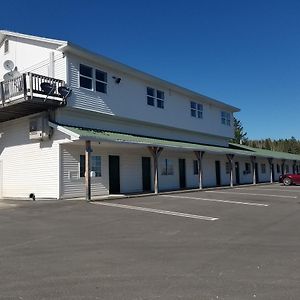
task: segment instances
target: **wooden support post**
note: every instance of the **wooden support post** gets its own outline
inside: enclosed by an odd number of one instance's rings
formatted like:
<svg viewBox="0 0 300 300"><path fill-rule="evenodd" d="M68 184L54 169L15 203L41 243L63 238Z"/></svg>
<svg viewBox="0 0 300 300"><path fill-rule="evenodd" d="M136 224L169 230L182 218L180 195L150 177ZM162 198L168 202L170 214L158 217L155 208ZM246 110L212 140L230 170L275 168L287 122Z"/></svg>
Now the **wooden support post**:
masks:
<svg viewBox="0 0 300 300"><path fill-rule="evenodd" d="M149 150L153 158L154 164L154 193L157 194L158 194L159 190L159 184L158 167L158 159L160 155L160 154L163 150L163 148L161 147L148 147Z"/></svg>
<svg viewBox="0 0 300 300"><path fill-rule="evenodd" d="M255 169L256 156L251 156L252 167L253 171L253 183L255 186L256 182L256 167Z"/></svg>
<svg viewBox="0 0 300 300"><path fill-rule="evenodd" d="M199 189L202 189L203 187L203 177L202 160L203 156L205 152L203 151L194 151L194 153L197 159L198 163L198 168L199 184Z"/></svg>
<svg viewBox="0 0 300 300"><path fill-rule="evenodd" d="M273 158L268 158L268 160L270 168L270 183L273 183L274 180L273 175Z"/></svg>
<svg viewBox="0 0 300 300"><path fill-rule="evenodd" d="M226 156L229 162L230 168L230 187L233 187L233 162L234 154L226 154Z"/></svg>
<svg viewBox="0 0 300 300"><path fill-rule="evenodd" d="M92 151L91 146L91 142L89 141L85 141L85 181L86 197L86 201L90 201L91 199L91 153Z"/></svg>

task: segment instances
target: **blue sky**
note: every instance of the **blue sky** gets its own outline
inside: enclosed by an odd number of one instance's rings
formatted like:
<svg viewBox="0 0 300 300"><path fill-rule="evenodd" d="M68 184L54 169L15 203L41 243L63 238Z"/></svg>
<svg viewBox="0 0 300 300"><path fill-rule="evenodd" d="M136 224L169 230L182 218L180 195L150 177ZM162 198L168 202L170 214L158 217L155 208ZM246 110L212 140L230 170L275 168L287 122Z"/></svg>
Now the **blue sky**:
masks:
<svg viewBox="0 0 300 300"><path fill-rule="evenodd" d="M15 0L1 2L0 28L30 34L71 41L84 47L164 79L238 107L242 110L236 115L242 122L249 138L288 138L293 136L300 140L300 1L288 0L225 0L187 0L183 1L159 0L123 0L105 1L99 0L53 1L21 1Z"/></svg>

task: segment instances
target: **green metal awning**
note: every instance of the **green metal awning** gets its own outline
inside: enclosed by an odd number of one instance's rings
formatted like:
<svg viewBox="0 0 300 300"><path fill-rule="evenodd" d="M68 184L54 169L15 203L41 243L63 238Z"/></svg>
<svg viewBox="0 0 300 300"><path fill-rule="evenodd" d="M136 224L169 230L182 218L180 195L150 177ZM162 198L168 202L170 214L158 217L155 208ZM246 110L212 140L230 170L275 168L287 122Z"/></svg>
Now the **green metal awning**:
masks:
<svg viewBox="0 0 300 300"><path fill-rule="evenodd" d="M248 156L252 156L253 152L249 151L241 150L218 146L213 146L195 143L180 141L158 138L137 135L121 133L95 129L75 127L53 124L55 123L50 123L50 126L58 129L58 130L70 135L75 139L81 140L102 141L118 143L134 144L139 145L150 146L154 146L168 148L174 148L184 150L198 151L202 151L221 154L232 154Z"/></svg>
<svg viewBox="0 0 300 300"><path fill-rule="evenodd" d="M293 154L284 152L281 152L263 149L255 148L244 145L230 143L229 146L235 149L250 151L254 152L255 154L253 155L257 156L278 159L293 160L300 161L300 155Z"/></svg>
<svg viewBox="0 0 300 300"><path fill-rule="evenodd" d="M239 145L231 144L231 147L214 146L184 141L180 141L160 138L137 135L109 131L96 129L75 127L55 124L50 122L50 126L55 128L71 136L73 140L80 140L103 141L117 143L133 144L138 145L151 146L194 151L204 151L209 153L224 154L231 154L243 156L256 156L270 158L276 158L294 160L300 160L300 156L282 153L286 155L279 155L275 152L271 151L267 152L261 151L255 151L261 149L250 148L252 149L236 149Z"/></svg>

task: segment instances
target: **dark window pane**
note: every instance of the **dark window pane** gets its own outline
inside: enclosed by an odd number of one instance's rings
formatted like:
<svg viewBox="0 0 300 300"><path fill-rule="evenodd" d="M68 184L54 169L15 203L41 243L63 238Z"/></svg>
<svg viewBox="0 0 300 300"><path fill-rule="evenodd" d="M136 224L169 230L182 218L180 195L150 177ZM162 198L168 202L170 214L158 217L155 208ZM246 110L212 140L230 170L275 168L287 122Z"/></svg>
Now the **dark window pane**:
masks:
<svg viewBox="0 0 300 300"><path fill-rule="evenodd" d="M107 82L107 73L99 70L96 70L96 80L101 80L99 81Z"/></svg>
<svg viewBox="0 0 300 300"><path fill-rule="evenodd" d="M84 65L80 64L80 74L88 77L92 77L92 68Z"/></svg>
<svg viewBox="0 0 300 300"><path fill-rule="evenodd" d="M80 87L83 87L88 89L92 89L92 79L91 79L84 77L80 76Z"/></svg>
<svg viewBox="0 0 300 300"><path fill-rule="evenodd" d="M198 111L197 114L198 112L198 118L202 118L202 111Z"/></svg>
<svg viewBox="0 0 300 300"><path fill-rule="evenodd" d="M196 110L192 109L191 110L191 115L192 117L196 117Z"/></svg>
<svg viewBox="0 0 300 300"><path fill-rule="evenodd" d="M164 99L164 92L163 91L157 90L157 98L162 99Z"/></svg>
<svg viewBox="0 0 300 300"><path fill-rule="evenodd" d="M203 106L201 104L197 104L197 109L202 111L203 110Z"/></svg>
<svg viewBox="0 0 300 300"><path fill-rule="evenodd" d="M154 96L155 90L152 88L147 87L147 95L149 96L153 96L154 98L155 94Z"/></svg>
<svg viewBox="0 0 300 300"><path fill-rule="evenodd" d="M196 103L195 102L191 102L191 107L192 109L196 109Z"/></svg>
<svg viewBox="0 0 300 300"><path fill-rule="evenodd" d="M158 108L162 108L163 110L164 106L164 101L162 100L157 99L157 106Z"/></svg>
<svg viewBox="0 0 300 300"><path fill-rule="evenodd" d="M154 106L154 98L153 97L149 97L148 95L147 100L147 104L153 106Z"/></svg>
<svg viewBox="0 0 300 300"><path fill-rule="evenodd" d="M96 81L96 91L103 93L107 93L107 84L105 83L101 83L103 82Z"/></svg>

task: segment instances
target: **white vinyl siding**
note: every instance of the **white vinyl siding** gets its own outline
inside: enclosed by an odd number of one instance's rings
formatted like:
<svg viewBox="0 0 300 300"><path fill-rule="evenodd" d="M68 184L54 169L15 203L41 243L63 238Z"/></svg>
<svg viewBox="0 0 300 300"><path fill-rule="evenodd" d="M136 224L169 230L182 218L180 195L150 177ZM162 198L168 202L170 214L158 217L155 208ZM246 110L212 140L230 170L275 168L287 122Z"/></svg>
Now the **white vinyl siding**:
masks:
<svg viewBox="0 0 300 300"><path fill-rule="evenodd" d="M115 119L120 118L129 120L133 122L137 121L142 122L144 127L147 123L152 125L155 124L163 130L163 126L172 128L173 131L180 130L185 130L185 135L188 134L187 130L192 133L199 134L204 133L208 140L218 137L224 141L220 142L225 145L228 139L233 137L233 130L232 126L225 126L220 123L220 108L214 105L203 102L203 119L201 119L201 126L199 126L199 119L192 118L189 111L186 113L190 105L190 98L180 93L170 90L166 90L163 86L159 86L155 83L147 82L141 78L135 77L131 74L123 73L106 65L101 65L101 61L97 64L92 61L82 59L75 56L68 56L70 77L70 86L72 90L71 96L68 100L68 106L85 111L110 115ZM107 76L108 94L101 93L79 87L79 66L81 63L106 72L122 79L120 84L116 84L112 76ZM148 105L147 91L147 87L164 92L164 109L157 108L157 95L154 91L153 96L149 95L153 100L154 106ZM91 123L88 127L93 127Z"/></svg>
<svg viewBox="0 0 300 300"><path fill-rule="evenodd" d="M2 181L3 187L2 193L4 197L28 198L30 193L34 193L37 198L59 198L59 146L58 142L61 137L61 133L55 133L51 141L39 142L29 140L29 118L23 118L14 121L6 122L2 130L3 134L1 139L0 154L0 159L3 163L2 169L3 175Z"/></svg>

